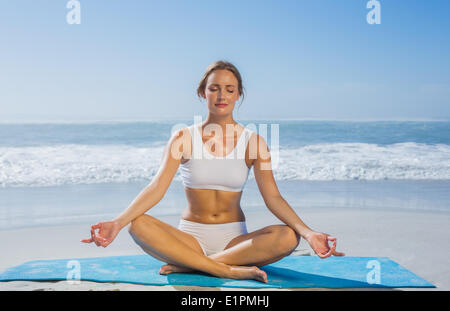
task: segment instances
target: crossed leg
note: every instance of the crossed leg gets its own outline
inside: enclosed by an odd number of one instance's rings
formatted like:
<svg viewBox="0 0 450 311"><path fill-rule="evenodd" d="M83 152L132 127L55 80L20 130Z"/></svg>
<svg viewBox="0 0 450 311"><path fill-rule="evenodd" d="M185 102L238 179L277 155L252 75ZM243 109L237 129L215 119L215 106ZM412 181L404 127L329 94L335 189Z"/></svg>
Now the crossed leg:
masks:
<svg viewBox="0 0 450 311"><path fill-rule="evenodd" d="M285 225L272 225L255 231L250 233L239 236L230 241L223 251L207 256L214 260L225 264L243 266L247 265L262 266L275 262L292 253L298 245L300 241L300 237L289 227ZM166 274L176 272L190 272L192 269L171 264L162 266L161 273Z"/></svg>
<svg viewBox="0 0 450 311"><path fill-rule="evenodd" d="M160 273L165 274L174 272L201 271L220 277L239 279L253 279L263 282L267 282L266 273L256 267L276 261L291 253L298 244L299 238L291 228L280 225L271 226L234 238L227 246L224 251L209 256L205 256L198 242L194 237L155 218L144 214L133 221L129 228L129 232L137 244L146 252L152 256L168 264L161 268Z"/></svg>

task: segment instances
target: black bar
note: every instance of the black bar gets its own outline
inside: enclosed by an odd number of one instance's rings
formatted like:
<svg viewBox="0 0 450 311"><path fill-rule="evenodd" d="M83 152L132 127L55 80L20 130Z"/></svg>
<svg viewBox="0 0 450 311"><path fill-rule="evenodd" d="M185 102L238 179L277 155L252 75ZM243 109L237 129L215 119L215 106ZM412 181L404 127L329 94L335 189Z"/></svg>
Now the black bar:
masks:
<svg viewBox="0 0 450 311"><path fill-rule="evenodd" d="M46 308L53 305L59 308L64 307L90 309L96 307L108 305L113 305L115 310L122 306L128 310L135 308L149 308L149 310L177 311L214 310L282 310L287 306L300 310L307 308L345 308L350 307L367 308L392 306L392 302L400 302L404 306L408 304L413 306L424 301L433 301L433 306L438 303L437 298L445 302L450 298L450 292L435 290L418 291L378 290L338 290L328 291L324 290L316 291L278 291L273 291L30 291L0 292L0 298L5 307L10 302L16 308L28 303Z"/></svg>

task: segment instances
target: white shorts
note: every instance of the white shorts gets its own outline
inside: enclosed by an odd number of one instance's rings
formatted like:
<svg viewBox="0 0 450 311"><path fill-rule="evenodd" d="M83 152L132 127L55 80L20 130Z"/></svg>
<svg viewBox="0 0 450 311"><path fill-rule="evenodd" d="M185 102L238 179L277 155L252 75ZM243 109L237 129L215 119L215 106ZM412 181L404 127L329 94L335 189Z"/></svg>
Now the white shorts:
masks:
<svg viewBox="0 0 450 311"><path fill-rule="evenodd" d="M199 243L203 251L206 256L217 253L225 249L229 242L236 237L247 233L246 222L236 222L220 224L204 224L181 219L178 228L178 229L194 236Z"/></svg>

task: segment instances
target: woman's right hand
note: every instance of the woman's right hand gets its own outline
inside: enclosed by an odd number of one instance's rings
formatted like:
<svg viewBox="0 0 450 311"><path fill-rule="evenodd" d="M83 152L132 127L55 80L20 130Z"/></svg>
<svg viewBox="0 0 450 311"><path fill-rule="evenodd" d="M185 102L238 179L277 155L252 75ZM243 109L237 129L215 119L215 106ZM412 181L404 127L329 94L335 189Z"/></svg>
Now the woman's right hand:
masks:
<svg viewBox="0 0 450 311"><path fill-rule="evenodd" d="M90 243L94 242L98 246L107 247L115 238L121 229L121 227L118 222L114 221L107 221L105 222L101 222L91 226L91 238L81 240L81 242ZM99 229L98 233L95 231Z"/></svg>

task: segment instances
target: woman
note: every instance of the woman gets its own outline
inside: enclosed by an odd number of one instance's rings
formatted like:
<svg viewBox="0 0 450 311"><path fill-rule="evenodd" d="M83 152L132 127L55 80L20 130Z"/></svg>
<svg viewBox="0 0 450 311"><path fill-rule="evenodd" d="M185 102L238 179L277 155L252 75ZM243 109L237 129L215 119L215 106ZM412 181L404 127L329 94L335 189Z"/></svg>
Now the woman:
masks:
<svg viewBox="0 0 450 311"><path fill-rule="evenodd" d="M233 118L234 103L244 94L241 75L233 64L218 60L208 67L197 89L198 95L206 100L209 111L208 117L203 124L196 124L178 131L170 138L165 149L161 167L152 181L138 196L126 210L113 220L99 223L91 227L91 238L81 241L105 247L112 242L120 230L126 226L134 240L145 252L167 264L161 267L160 274L179 272L201 271L218 277L238 279L252 279L267 283L267 274L257 267L275 262L288 255L298 246L301 236L307 241L318 256L325 258L332 255L341 256L345 254L336 251L336 238L310 229L296 214L280 194L272 173L270 152L264 139L236 122ZM253 166L257 184L267 206L285 225L273 225L248 233L245 224L245 217L240 206L242 191L247 180L249 170ZM188 204L181 217L179 227L175 228L145 213L162 199L179 167L185 188ZM329 241L334 242L330 249Z"/></svg>

